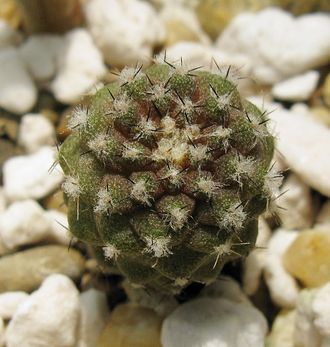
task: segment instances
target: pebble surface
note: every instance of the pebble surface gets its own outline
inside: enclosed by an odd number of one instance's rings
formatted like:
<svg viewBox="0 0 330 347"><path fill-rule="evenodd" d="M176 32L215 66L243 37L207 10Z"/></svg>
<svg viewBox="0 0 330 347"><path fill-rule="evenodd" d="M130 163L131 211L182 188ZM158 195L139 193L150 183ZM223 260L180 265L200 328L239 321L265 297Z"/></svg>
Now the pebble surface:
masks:
<svg viewBox="0 0 330 347"><path fill-rule="evenodd" d="M8 347L50 347L74 347L77 341L77 334L80 316L80 310L79 293L72 281L64 275L55 274L45 279L40 288L29 296L18 308L15 313L7 328L6 335L6 342Z"/></svg>
<svg viewBox="0 0 330 347"><path fill-rule="evenodd" d="M146 308L138 307L128 304L124 304L116 307L112 313L111 318L103 331L97 344L97 347L167 347L160 344L160 334L162 318L156 314L153 310Z"/></svg>
<svg viewBox="0 0 330 347"><path fill-rule="evenodd" d="M37 101L37 89L18 53L17 48L9 47L0 51L0 64L1 68L0 81L0 106L9 111L19 115L30 111Z"/></svg>
<svg viewBox="0 0 330 347"><path fill-rule="evenodd" d="M44 146L34 153L29 155L20 156L16 156L6 161L3 168L4 184L4 191L9 200L22 200L31 198L34 199L39 199L44 197L56 189L63 179L63 173L59 167L60 166L53 167L55 162L55 149L48 146Z"/></svg>
<svg viewBox="0 0 330 347"><path fill-rule="evenodd" d="M200 298L181 305L171 314L165 320L162 327L161 341L164 347L190 346L191 347L240 347L245 346L264 347L264 342L267 331L267 323L265 318L258 310L251 306L243 303L238 303L225 299Z"/></svg>
<svg viewBox="0 0 330 347"><path fill-rule="evenodd" d="M81 276L84 269L85 261L81 254L72 248L69 252L67 247L51 245L32 248L28 250L5 256L0 258L0 293L11 291L21 291L30 292L38 288L44 279L51 274L60 273L65 275L77 281Z"/></svg>
<svg viewBox="0 0 330 347"><path fill-rule="evenodd" d="M320 286L330 281L330 228L327 230L308 230L301 232L298 236L286 251L284 257L284 263L286 270L308 287L315 287Z"/></svg>

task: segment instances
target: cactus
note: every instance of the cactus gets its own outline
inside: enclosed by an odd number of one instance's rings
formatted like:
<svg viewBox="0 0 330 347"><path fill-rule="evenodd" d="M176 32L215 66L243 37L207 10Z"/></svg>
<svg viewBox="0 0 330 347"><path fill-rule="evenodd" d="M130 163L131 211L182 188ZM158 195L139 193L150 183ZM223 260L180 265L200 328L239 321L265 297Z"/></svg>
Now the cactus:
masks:
<svg viewBox="0 0 330 347"><path fill-rule="evenodd" d="M76 107L68 123L73 132L61 146L58 159L66 175L63 187L68 207L68 217L70 229L73 235L91 245L101 262L126 276L132 284L167 292L176 292L193 282L209 283L215 280L225 263L236 258L244 256L254 247L257 233L257 219L262 212L273 205L275 190L281 180L281 176L269 167L274 152L274 139L267 130L267 115L251 103L241 98L235 84L228 79L229 69L223 74L219 68L212 72L186 66L182 61L176 64L167 62L165 58L144 71L140 68L124 68L118 75L118 81L103 88L90 98L87 106Z"/></svg>

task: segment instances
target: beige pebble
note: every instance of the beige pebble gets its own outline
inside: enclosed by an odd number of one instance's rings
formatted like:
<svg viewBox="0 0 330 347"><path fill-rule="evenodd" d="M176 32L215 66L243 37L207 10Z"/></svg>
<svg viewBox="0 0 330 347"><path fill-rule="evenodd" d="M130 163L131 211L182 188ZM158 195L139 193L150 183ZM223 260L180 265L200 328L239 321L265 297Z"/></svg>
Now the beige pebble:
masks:
<svg viewBox="0 0 330 347"><path fill-rule="evenodd" d="M130 305L132 304L124 304L116 307L112 314L109 322L103 331L96 347L161 347L160 338L160 331L162 322L162 318L156 314L153 310L146 308Z"/></svg>
<svg viewBox="0 0 330 347"><path fill-rule="evenodd" d="M330 280L330 230L308 230L301 232L285 253L283 259L284 265L287 271L302 282L307 287L315 287L323 285Z"/></svg>
<svg viewBox="0 0 330 347"><path fill-rule="evenodd" d="M44 246L37 247L0 258L0 293L10 291L21 291L30 292L38 288L44 279L51 274L60 273L65 275L74 280L78 280L81 276L84 269L85 260L79 252L73 249L68 250L67 246Z"/></svg>
<svg viewBox="0 0 330 347"><path fill-rule="evenodd" d="M294 326L296 315L295 310L282 310L276 317L273 323L272 328L270 333L267 337L267 342L266 347L294 347Z"/></svg>

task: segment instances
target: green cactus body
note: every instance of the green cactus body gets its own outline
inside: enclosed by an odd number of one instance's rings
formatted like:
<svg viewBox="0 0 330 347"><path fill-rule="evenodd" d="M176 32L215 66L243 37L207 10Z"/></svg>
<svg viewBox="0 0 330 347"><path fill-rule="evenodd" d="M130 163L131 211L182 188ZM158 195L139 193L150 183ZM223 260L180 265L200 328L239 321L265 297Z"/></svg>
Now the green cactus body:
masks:
<svg viewBox="0 0 330 347"><path fill-rule="evenodd" d="M280 176L269 168L274 149L274 140L267 130L267 119L266 114L240 96L235 85L219 72L214 73L187 68L182 62L176 65L164 62L154 64L144 72L140 69L125 68L119 75L118 81L100 90L92 97L88 106L76 108L69 122L72 132L60 148L59 161L66 176L63 186L68 206L68 215L70 230L74 236L92 245L98 258L106 265L114 268L125 276L134 284L158 290L177 292L192 282L210 283L216 279L224 264L230 260L246 255L254 246L257 234L257 217L273 202L273 191L280 181Z"/></svg>

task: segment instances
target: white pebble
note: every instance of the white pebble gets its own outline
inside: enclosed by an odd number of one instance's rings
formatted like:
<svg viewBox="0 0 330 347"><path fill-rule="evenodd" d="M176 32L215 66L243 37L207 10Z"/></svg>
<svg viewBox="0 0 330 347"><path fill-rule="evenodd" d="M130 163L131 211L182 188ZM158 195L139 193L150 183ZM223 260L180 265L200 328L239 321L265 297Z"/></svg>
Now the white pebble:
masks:
<svg viewBox="0 0 330 347"><path fill-rule="evenodd" d="M271 236L271 230L268 225L266 221L261 217L259 217L258 224L258 234L256 242L256 246L259 247L251 251L244 261L243 266L243 275L242 279L244 292L248 295L252 295L256 292L259 287L261 275L265 265L266 254L266 250L265 248Z"/></svg>
<svg viewBox="0 0 330 347"><path fill-rule="evenodd" d="M29 111L34 105L37 99L37 90L29 74L18 53L17 49L11 47L0 50L0 64L1 68L0 81L0 106L7 110L16 114L23 114Z"/></svg>
<svg viewBox="0 0 330 347"><path fill-rule="evenodd" d="M285 229L289 230L298 229L306 229L312 226L313 220L313 203L310 189L296 174L291 174L285 181L280 190L281 196L276 200L276 204L281 208L278 208L277 213L281 220L281 226Z"/></svg>
<svg viewBox="0 0 330 347"><path fill-rule="evenodd" d="M330 129L315 120L310 116L305 114L306 110L298 112L296 107L293 111L288 111L276 106L275 111L269 115L272 121L274 129L274 133L277 137L277 148L282 154L284 159L287 163L291 170L295 172L305 183L326 196L330 197L330 138ZM268 110L274 110L273 107Z"/></svg>
<svg viewBox="0 0 330 347"><path fill-rule="evenodd" d="M60 274L55 274L46 278L39 289L31 294L18 308L15 313L7 328L6 335L6 339L7 347L62 347L64 346L71 347L75 346L77 339L77 335L80 318L80 306L79 293L74 284L68 277Z"/></svg>
<svg viewBox="0 0 330 347"><path fill-rule="evenodd" d="M25 152L31 153L36 151L43 146L48 145L54 145L55 137L55 130L53 124L46 118L40 114L27 114L22 117L19 129L18 139L18 143L27 151Z"/></svg>
<svg viewBox="0 0 330 347"><path fill-rule="evenodd" d="M181 305L171 314L164 320L161 335L161 339L163 347L176 347L180 346L199 347L240 347L244 346L263 347L265 342L265 336L267 332L267 322L263 315L256 309L252 306L244 303L237 303L224 299L200 298Z"/></svg>
<svg viewBox="0 0 330 347"><path fill-rule="evenodd" d="M294 336L294 345L301 347L320 347L321 345L322 337L316 327L314 323L315 316L313 308L313 303L317 290L313 289L306 289L301 291L297 302L296 315L293 338Z"/></svg>
<svg viewBox="0 0 330 347"><path fill-rule="evenodd" d="M86 3L85 8L85 14L88 27L97 45L102 51L105 61L110 64L115 66L122 67L126 65L133 65L138 62L143 63L150 61L153 53L153 49L156 45L161 43L165 36L164 25L151 5L144 1L132 0L91 0Z"/></svg>
<svg viewBox="0 0 330 347"><path fill-rule="evenodd" d="M50 225L49 234L49 239L54 242L64 245L69 245L71 240L71 236L69 232L68 226L67 215L62 212L55 210L48 210L44 213L49 220Z"/></svg>
<svg viewBox="0 0 330 347"><path fill-rule="evenodd" d="M0 49L11 46L19 44L21 40L21 37L18 32L11 27L7 22L1 19L0 20Z"/></svg>
<svg viewBox="0 0 330 347"><path fill-rule="evenodd" d="M317 13L296 17L278 8L269 8L257 13L243 13L235 18L224 31L217 40L216 46L221 50L235 62L238 59L242 61L246 73L253 76L262 83L268 84L272 84L304 72L309 69L320 66L330 60L330 41L325 33L330 32L330 17L324 13Z"/></svg>
<svg viewBox="0 0 330 347"><path fill-rule="evenodd" d="M77 347L96 347L99 336L106 324L109 317L109 311L106 297L105 293L99 291L95 289L90 289L84 292L80 295L80 299L82 310L81 316L80 333L80 339Z"/></svg>
<svg viewBox="0 0 330 347"><path fill-rule="evenodd" d="M47 34L42 34L38 35L34 35L29 37L20 48L20 54L28 69L34 79L39 82L45 82L50 80L55 74L57 67L57 62L56 60L58 52L61 48L63 44L63 40L60 36Z"/></svg>
<svg viewBox="0 0 330 347"><path fill-rule="evenodd" d="M199 296L200 297L220 298L229 300L238 303L252 304L246 295L245 295L240 286L233 278L226 276L220 276L215 282L205 287L201 292Z"/></svg>
<svg viewBox="0 0 330 347"><path fill-rule="evenodd" d="M7 320L11 319L14 314L16 310L29 296L30 295L24 292L18 291L16 292L7 292L0 294L0 318Z"/></svg>
<svg viewBox="0 0 330 347"><path fill-rule="evenodd" d="M105 74L106 70L101 54L93 42L92 38L87 30L80 28L71 31L66 34L64 39L64 43L58 53L58 61L59 69L55 78L51 84L51 88L57 100L64 103L71 104L78 102L82 96L98 82L101 77Z"/></svg>
<svg viewBox="0 0 330 347"><path fill-rule="evenodd" d="M303 101L308 100L316 88L320 75L318 71L308 71L301 75L295 76L284 81L278 83L274 85L271 92L274 97L280 100L289 101Z"/></svg>
<svg viewBox="0 0 330 347"><path fill-rule="evenodd" d="M298 235L298 232L294 231L287 231L283 229L278 229L271 238L268 244L264 268L265 280L269 290L272 301L280 307L291 308L295 306L299 292L299 288L296 281L285 269L282 262L282 256Z"/></svg>
<svg viewBox="0 0 330 347"><path fill-rule="evenodd" d="M327 284L318 289L314 299L312 305L314 316L314 322L315 326L321 335L324 336L330 337L330 283Z"/></svg>
<svg viewBox="0 0 330 347"><path fill-rule="evenodd" d="M22 200L31 198L35 199L39 199L44 197L56 189L63 179L63 173L58 164L53 170L52 168L55 161L55 151L53 148L45 146L34 153L29 155L12 157L4 163L3 170L4 190L8 199L13 201L18 200Z"/></svg>
<svg viewBox="0 0 330 347"><path fill-rule="evenodd" d="M11 250L24 245L34 244L44 239L48 234L50 226L50 222L41 206L34 200L17 201L10 205L4 213L0 215L0 235L6 247Z"/></svg>

